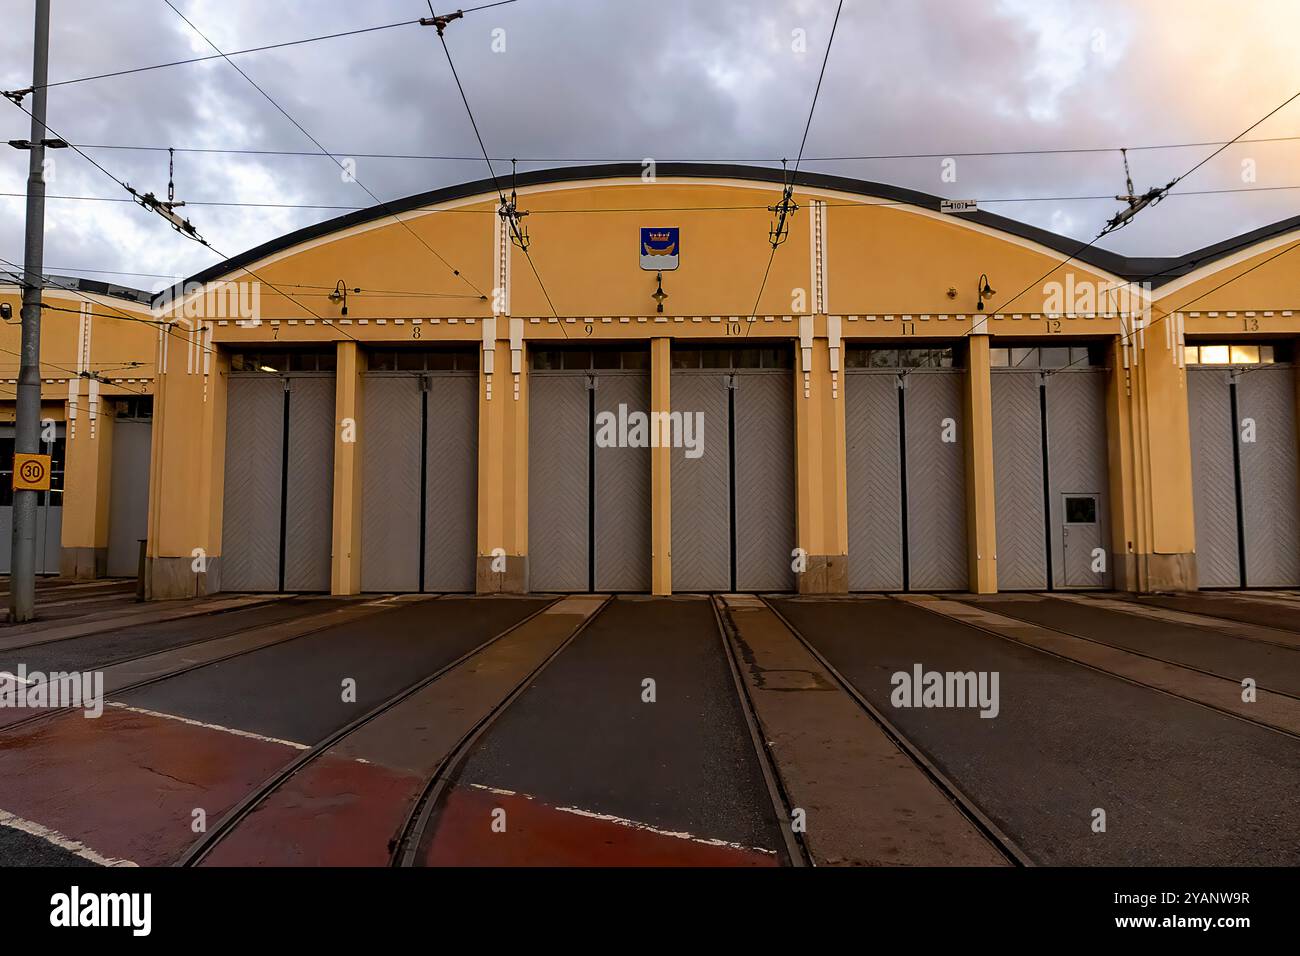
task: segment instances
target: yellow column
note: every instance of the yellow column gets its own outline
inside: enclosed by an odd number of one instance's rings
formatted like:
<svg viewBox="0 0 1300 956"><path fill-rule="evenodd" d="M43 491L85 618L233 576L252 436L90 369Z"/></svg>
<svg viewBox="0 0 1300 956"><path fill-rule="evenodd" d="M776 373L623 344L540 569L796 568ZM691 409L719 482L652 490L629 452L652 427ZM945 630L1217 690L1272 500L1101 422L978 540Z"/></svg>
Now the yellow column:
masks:
<svg viewBox="0 0 1300 956"><path fill-rule="evenodd" d="M672 451L669 428L665 427L661 430L659 443L651 449L652 560L652 593L656 595L668 595L672 593L671 554L671 457ZM670 400L671 338L663 337L651 339L651 420L655 421L655 415L660 415L659 421L669 426Z"/></svg>
<svg viewBox="0 0 1300 956"><path fill-rule="evenodd" d="M989 335L970 335L968 339L968 366L965 381L965 468L969 585L971 592L984 594L997 592L996 531L990 357Z"/></svg>
<svg viewBox="0 0 1300 956"><path fill-rule="evenodd" d="M1139 523L1139 493L1145 473L1135 452L1134 429L1135 406L1131 394L1136 378L1136 370L1131 367L1128 353L1117 336L1108 349L1109 374L1106 397L1108 460L1108 483L1110 502L1110 551L1114 586L1119 590L1142 591L1137 555L1149 537L1149 531Z"/></svg>
<svg viewBox="0 0 1300 956"><path fill-rule="evenodd" d="M796 543L807 566L798 576L798 592L812 594L847 593L848 532L847 515L846 448L842 370L832 367L832 338L838 353L839 339L838 332L831 338L803 336L797 346L798 356L794 386L796 465Z"/></svg>
<svg viewBox="0 0 1300 956"><path fill-rule="evenodd" d="M90 399L84 394L67 405L63 508L62 514L60 574L77 580L103 577L106 573L109 520L113 429L114 422L111 405L96 398L93 409Z"/></svg>
<svg viewBox="0 0 1300 956"><path fill-rule="evenodd" d="M1190 434L1185 372L1175 337L1165 335L1165 318L1158 314L1148 323L1155 327L1137 331L1117 346L1113 359L1117 362L1108 418L1116 427L1111 434L1111 488L1121 487L1125 495L1112 538L1118 551L1113 558L1117 585L1136 591L1194 590L1197 585Z"/></svg>
<svg viewBox="0 0 1300 956"><path fill-rule="evenodd" d="M199 596L220 590L221 527L225 445L227 358L210 352L193 362L186 362L185 343L180 334L163 337L156 380L150 475L149 521L145 587L148 600Z"/></svg>
<svg viewBox="0 0 1300 956"><path fill-rule="evenodd" d="M476 567L476 591L480 593L525 593L528 589L528 385L527 365L522 347L522 320L503 317L485 321L485 339L480 362L479 397L478 553ZM514 349L512 349L510 326L514 325Z"/></svg>
<svg viewBox="0 0 1300 956"><path fill-rule="evenodd" d="M361 587L362 447L364 428L362 413L365 357L354 340L337 343L336 402L336 430L334 454L333 523L331 570L331 593L337 595L360 594Z"/></svg>

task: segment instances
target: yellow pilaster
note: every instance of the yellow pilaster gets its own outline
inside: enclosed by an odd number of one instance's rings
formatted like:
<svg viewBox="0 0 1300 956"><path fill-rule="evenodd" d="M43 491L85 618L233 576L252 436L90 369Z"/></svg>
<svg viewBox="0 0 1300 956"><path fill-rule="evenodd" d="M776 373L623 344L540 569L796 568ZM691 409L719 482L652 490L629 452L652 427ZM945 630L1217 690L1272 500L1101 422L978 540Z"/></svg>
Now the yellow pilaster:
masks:
<svg viewBox="0 0 1300 956"><path fill-rule="evenodd" d="M1186 379L1176 336L1166 335L1165 318L1157 314L1146 329L1138 330L1116 346L1117 376L1111 392L1117 431L1111 435L1111 487L1122 486L1127 498L1123 505L1123 551L1115 555L1118 583L1135 591L1191 590L1197 587L1192 469Z"/></svg>
<svg viewBox="0 0 1300 956"><path fill-rule="evenodd" d="M365 431L362 417L365 357L354 340L337 343L336 398L333 501L333 525L331 561L331 593L337 595L356 595L361 591L362 446Z"/></svg>
<svg viewBox="0 0 1300 956"><path fill-rule="evenodd" d="M672 593L671 548L671 461L672 447L665 433L651 450L652 556L652 592L656 595L668 595ZM651 420L657 414L663 416L658 420L668 424L670 409L671 338L663 337L651 339Z"/></svg>
<svg viewBox="0 0 1300 956"><path fill-rule="evenodd" d="M509 327L511 320L503 316L493 320L498 328L490 343L486 343L482 352L479 381L478 514L476 589L478 593L524 593L528 587L528 378L526 357L523 353L519 320L515 320L517 346L513 351Z"/></svg>
<svg viewBox="0 0 1300 956"><path fill-rule="evenodd" d="M147 599L185 598L220 591L221 528L225 449L227 358L211 352L200 354L197 361L187 362L183 343L172 348L174 336L164 336L156 379L150 474L149 520L145 586Z"/></svg>
<svg viewBox="0 0 1300 956"><path fill-rule="evenodd" d="M832 368L831 338L824 337L804 338L800 341L795 381L796 511L796 543L806 557L806 570L798 576L799 593L846 593L848 549L846 447L842 370ZM833 337L838 352L838 333Z"/></svg>
<svg viewBox="0 0 1300 956"><path fill-rule="evenodd" d="M83 393L75 403L68 402L66 416L66 443L61 541L60 574L65 577L88 579L102 577L106 572L109 521L113 428L114 422L110 407L96 397L93 409L89 398Z"/></svg>
<svg viewBox="0 0 1300 956"><path fill-rule="evenodd" d="M969 588L974 593L995 593L997 589L995 485L994 474L990 356L989 335L973 335L968 337L968 366L965 381L964 405L965 411L965 463Z"/></svg>

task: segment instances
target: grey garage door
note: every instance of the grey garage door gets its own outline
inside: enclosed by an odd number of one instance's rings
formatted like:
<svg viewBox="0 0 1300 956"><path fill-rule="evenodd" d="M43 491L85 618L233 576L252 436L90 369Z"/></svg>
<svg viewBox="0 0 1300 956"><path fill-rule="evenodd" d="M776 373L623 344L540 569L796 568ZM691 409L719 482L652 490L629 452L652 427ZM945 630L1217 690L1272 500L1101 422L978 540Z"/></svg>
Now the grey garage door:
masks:
<svg viewBox="0 0 1300 956"><path fill-rule="evenodd" d="M149 481L151 452L151 422L147 420L118 419L114 424L110 492L109 538L107 556L107 575L115 577L134 577L138 574L139 558L139 541L147 535Z"/></svg>
<svg viewBox="0 0 1300 956"><path fill-rule="evenodd" d="M590 372L534 369L529 378L529 588L533 591L585 591L591 586L589 571L589 460L592 432L589 389L592 377Z"/></svg>
<svg viewBox="0 0 1300 956"><path fill-rule="evenodd" d="M423 372L367 372L364 387L363 431L362 588L366 591L473 591L477 508L477 375L468 372L436 371Z"/></svg>
<svg viewBox="0 0 1300 956"><path fill-rule="evenodd" d="M1291 587L1300 585L1300 525L1295 408L1295 371L1289 364L1232 368L1190 368L1187 373L1193 465L1198 577L1201 587Z"/></svg>
<svg viewBox="0 0 1300 956"><path fill-rule="evenodd" d="M964 373L960 370L916 369L904 377L907 491L907 533L909 589L917 590L954 590L968 587L966 536L964 423L962 386Z"/></svg>
<svg viewBox="0 0 1300 956"><path fill-rule="evenodd" d="M650 451L648 447L636 447L635 421L629 425L628 436L632 441L622 445L613 445L603 440L596 443L594 453L594 585L599 591L648 591L651 586L651 518ZM596 421L622 424L630 415L647 413L650 406L650 384L647 372L636 370L599 370L593 377Z"/></svg>
<svg viewBox="0 0 1300 956"><path fill-rule="evenodd" d="M1029 590L1049 588L1102 588L1110 586L1112 575L1109 552L1108 461L1105 402L1106 369L1085 367L1041 372L1036 369L993 369L992 380L998 586L1000 590Z"/></svg>
<svg viewBox="0 0 1300 956"><path fill-rule="evenodd" d="M301 374L231 373L228 387L221 576L223 591L328 591L330 586L335 389L333 374L305 373Z"/></svg>
<svg viewBox="0 0 1300 956"><path fill-rule="evenodd" d="M1041 373L1036 370L995 369L991 376L992 418L995 486L997 587L1001 590L1033 590L1046 588L1048 551L1044 517L1043 427L1040 400Z"/></svg>
<svg viewBox="0 0 1300 956"><path fill-rule="evenodd" d="M865 369L849 369L846 373L845 391L846 441L846 475L848 492L849 588L855 591L894 591L903 589L903 527L900 437L900 380L897 372Z"/></svg>
<svg viewBox="0 0 1300 956"><path fill-rule="evenodd" d="M529 564L531 591L649 591L651 584L651 549L650 452L648 446L649 377L646 368L556 369L534 367L529 376ZM570 363L587 353L568 353Z"/></svg>
<svg viewBox="0 0 1300 956"><path fill-rule="evenodd" d="M949 368L914 368L904 373L883 369L850 367L845 374L846 466L849 528L849 586L851 590L953 590L967 587L962 371Z"/></svg>
<svg viewBox="0 0 1300 956"><path fill-rule="evenodd" d="M673 448L671 455L671 533L672 579L674 591L724 591L732 589L731 550L731 465L729 448L731 373L722 369L672 369L670 380L670 402L673 415L689 416L702 424L699 456L689 458L684 448Z"/></svg>
<svg viewBox="0 0 1300 956"><path fill-rule="evenodd" d="M698 457L688 457L685 448L673 448L671 468L673 589L677 591L784 591L793 589L792 551L795 545L794 515L795 507L793 399L793 379L790 370L778 368L692 368L672 370L670 393L672 411L702 423Z"/></svg>

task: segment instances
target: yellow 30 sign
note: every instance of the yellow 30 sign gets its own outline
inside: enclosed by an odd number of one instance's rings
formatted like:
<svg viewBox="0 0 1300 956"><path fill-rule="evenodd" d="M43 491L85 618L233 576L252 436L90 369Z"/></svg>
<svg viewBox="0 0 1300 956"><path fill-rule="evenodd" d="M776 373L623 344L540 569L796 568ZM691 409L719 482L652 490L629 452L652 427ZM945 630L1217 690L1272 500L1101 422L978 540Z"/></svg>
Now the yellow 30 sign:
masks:
<svg viewBox="0 0 1300 956"><path fill-rule="evenodd" d="M16 454L14 459L13 486L14 490L48 491L50 487L51 456L39 454Z"/></svg>

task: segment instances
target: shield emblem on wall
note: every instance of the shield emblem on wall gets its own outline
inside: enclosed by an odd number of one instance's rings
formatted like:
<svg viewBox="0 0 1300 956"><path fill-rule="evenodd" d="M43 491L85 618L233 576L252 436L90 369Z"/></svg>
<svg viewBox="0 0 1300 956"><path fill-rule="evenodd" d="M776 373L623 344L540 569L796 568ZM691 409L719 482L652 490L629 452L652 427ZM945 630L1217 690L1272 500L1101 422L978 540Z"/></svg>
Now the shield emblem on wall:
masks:
<svg viewBox="0 0 1300 956"><path fill-rule="evenodd" d="M680 260L680 227L663 227L661 228L641 228L639 246L640 265L643 270L656 271L669 271L677 268Z"/></svg>

